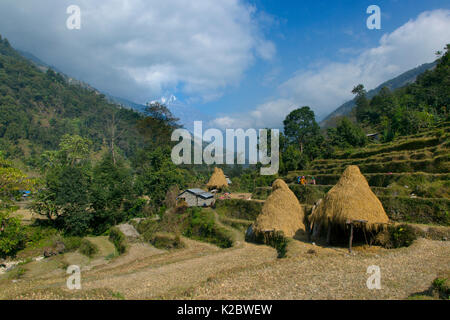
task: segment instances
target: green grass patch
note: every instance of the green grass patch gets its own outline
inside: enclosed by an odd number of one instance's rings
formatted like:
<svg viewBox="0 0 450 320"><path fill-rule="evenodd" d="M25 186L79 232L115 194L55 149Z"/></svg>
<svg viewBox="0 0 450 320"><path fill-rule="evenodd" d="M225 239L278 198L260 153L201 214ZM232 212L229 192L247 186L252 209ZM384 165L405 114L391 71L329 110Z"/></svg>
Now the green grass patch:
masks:
<svg viewBox="0 0 450 320"><path fill-rule="evenodd" d="M259 202L252 201L239 199L229 199L227 200L217 200L215 204L215 208L218 213L225 216L232 218L239 219L243 219L247 220L254 221L260 213L262 209L263 203Z"/></svg>

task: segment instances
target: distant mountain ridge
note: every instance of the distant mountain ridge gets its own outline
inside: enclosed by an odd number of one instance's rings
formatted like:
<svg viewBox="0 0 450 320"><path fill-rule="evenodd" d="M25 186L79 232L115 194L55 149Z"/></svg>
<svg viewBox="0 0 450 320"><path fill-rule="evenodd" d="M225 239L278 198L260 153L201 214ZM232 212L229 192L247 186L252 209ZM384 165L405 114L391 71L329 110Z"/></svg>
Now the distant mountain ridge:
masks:
<svg viewBox="0 0 450 320"><path fill-rule="evenodd" d="M415 68L403 73L396 77L383 83L374 89L367 92L367 97L370 98L374 97L384 87L388 87L391 91L404 86L415 81L418 76L428 70L432 69L436 66L437 62L435 62L423 64ZM355 106L355 98L345 103L339 107L319 123L321 127L325 128L333 126L334 119L341 116L348 116L351 112Z"/></svg>
<svg viewBox="0 0 450 320"><path fill-rule="evenodd" d="M62 73L57 73L50 67L33 55L16 51L10 44L8 40L0 37L0 149L7 158L14 159L25 159L29 165L35 165L40 161L39 156L42 152L58 148L60 140L65 134L78 135L89 139L92 143L93 152L100 152L102 148L107 147L113 127L123 134L115 140L117 151L127 157L132 156L143 143L136 127L137 122L143 116L135 111L110 102L104 94L84 83L68 77Z"/></svg>
<svg viewBox="0 0 450 320"><path fill-rule="evenodd" d="M101 91L84 82L71 77L66 74L57 68L44 62L39 58L28 52L16 50L21 55L28 60L34 63L39 70L45 72L50 68L59 73L65 78L68 83L80 85L82 87L93 91L99 94L104 94L106 98L110 102L121 106L125 108L131 109L143 114L147 106L146 105L137 103L125 98L115 96ZM193 133L193 125L194 121L203 121L206 125L211 119L211 117L203 113L196 108L182 103L173 95L161 98L150 102L158 102L166 105L173 114L176 117L180 119L180 123L187 129Z"/></svg>

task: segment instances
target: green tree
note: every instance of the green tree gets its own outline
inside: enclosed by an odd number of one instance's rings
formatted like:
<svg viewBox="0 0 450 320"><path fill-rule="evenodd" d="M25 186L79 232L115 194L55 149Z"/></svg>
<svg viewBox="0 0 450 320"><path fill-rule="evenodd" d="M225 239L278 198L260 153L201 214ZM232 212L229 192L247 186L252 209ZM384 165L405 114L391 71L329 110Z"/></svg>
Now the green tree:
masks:
<svg viewBox="0 0 450 320"><path fill-rule="evenodd" d="M2 154L0 152L0 257L4 257L14 255L17 251L23 247L25 239L25 235L19 219L10 216L10 213L16 210L11 201L11 198L17 195L19 190L33 190L36 183L33 179L29 179L25 174L18 169L13 167L11 163L5 160Z"/></svg>
<svg viewBox="0 0 450 320"><path fill-rule="evenodd" d="M307 149L307 156L314 155L316 153L323 140L323 138L320 132L320 128L315 119L314 112L307 106L295 110L290 113L283 122L284 126L284 134L290 144L297 144L301 154Z"/></svg>
<svg viewBox="0 0 450 320"><path fill-rule="evenodd" d="M331 145L343 148L352 147L361 147L367 145L367 136L359 125L353 123L347 118L345 117L341 119L336 128L331 128L327 130L327 135Z"/></svg>
<svg viewBox="0 0 450 320"><path fill-rule="evenodd" d="M356 118L358 122L361 122L368 119L369 113L369 109L370 107L369 102L366 96L367 93L364 87L364 85L360 84L353 88L352 93L356 95L356 101L355 112Z"/></svg>
<svg viewBox="0 0 450 320"><path fill-rule="evenodd" d="M93 143L89 140L81 137L77 135L71 135L67 134L63 136L59 145L61 155L69 162L72 167L73 165L79 161L87 159L90 153L90 149L92 144Z"/></svg>
<svg viewBox="0 0 450 320"><path fill-rule="evenodd" d="M101 161L93 168L93 176L91 188L91 205L95 213L93 217L92 226L96 233L101 233L110 227L128 218L127 211L133 207L136 196L133 187L133 174L131 169L127 168L122 160L118 159L114 160L111 153L104 155Z"/></svg>
<svg viewBox="0 0 450 320"><path fill-rule="evenodd" d="M60 145L60 149L56 152L48 153L44 154L43 169L45 173L44 182L42 187L32 204L32 209L39 214L44 215L58 227L64 230L67 234L76 235L85 235L89 230L89 224L92 218L92 213L90 210L90 191L92 170L89 158L91 142L77 135L73 136L65 135L62 139Z"/></svg>
<svg viewBox="0 0 450 320"><path fill-rule="evenodd" d="M150 197L151 201L156 208L162 205L166 194L170 187L174 185L178 185L180 189L184 188L190 176L189 172L174 165L170 156L171 148L163 147L159 147L153 150L142 150L139 154L134 163L136 169L137 179L136 183L140 192Z"/></svg>

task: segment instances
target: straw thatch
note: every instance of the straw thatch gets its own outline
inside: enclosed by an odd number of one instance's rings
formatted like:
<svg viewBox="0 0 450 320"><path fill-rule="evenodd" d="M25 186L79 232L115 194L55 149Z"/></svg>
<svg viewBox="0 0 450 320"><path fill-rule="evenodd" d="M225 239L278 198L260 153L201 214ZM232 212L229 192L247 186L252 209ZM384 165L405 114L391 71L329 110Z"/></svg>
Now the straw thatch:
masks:
<svg viewBox="0 0 450 320"><path fill-rule="evenodd" d="M300 230L305 232L305 226L303 222L304 216L304 212L295 194L291 191L286 183L282 179L277 179L272 186L272 193L267 199L262 209L262 213L258 216L255 223L252 228L253 232L282 231L286 237L292 237Z"/></svg>
<svg viewBox="0 0 450 320"><path fill-rule="evenodd" d="M222 169L216 167L208 183L207 182L207 186L209 189L218 188L216 189L221 189L228 186L228 183Z"/></svg>
<svg viewBox="0 0 450 320"><path fill-rule="evenodd" d="M352 165L346 168L339 181L326 195L313 211L308 220L316 226L328 226L328 220L332 224L345 226L348 221L361 220L368 221L364 225L367 230L377 229L387 223L389 219L380 201L372 191L369 186L367 181L357 166Z"/></svg>

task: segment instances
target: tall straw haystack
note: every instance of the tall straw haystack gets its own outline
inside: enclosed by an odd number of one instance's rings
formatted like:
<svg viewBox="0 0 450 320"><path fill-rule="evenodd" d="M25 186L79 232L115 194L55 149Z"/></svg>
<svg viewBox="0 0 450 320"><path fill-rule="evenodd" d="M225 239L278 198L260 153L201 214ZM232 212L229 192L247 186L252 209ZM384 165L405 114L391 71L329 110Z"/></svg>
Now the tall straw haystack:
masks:
<svg viewBox="0 0 450 320"><path fill-rule="evenodd" d="M388 223L389 219L380 201L372 191L369 186L367 181L360 171L358 166L353 165L346 168L337 184L328 192L324 198L313 211L308 220L315 226L327 226L329 220L331 224L345 226L348 221L361 220L368 221L364 225L367 230L376 230L384 224Z"/></svg>
<svg viewBox="0 0 450 320"><path fill-rule="evenodd" d="M228 183L226 178L222 169L216 167L215 166L214 171L208 183L207 182L207 187L210 189L214 188L221 189L228 186Z"/></svg>
<svg viewBox="0 0 450 320"><path fill-rule="evenodd" d="M262 213L258 216L252 228L253 232L258 233L268 231L282 231L286 237L293 237L298 230L305 231L305 226L303 222L304 218L304 212L295 194L291 191L286 183L282 179L277 179L272 186L272 193L267 199L262 209Z"/></svg>

